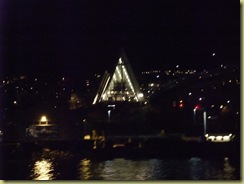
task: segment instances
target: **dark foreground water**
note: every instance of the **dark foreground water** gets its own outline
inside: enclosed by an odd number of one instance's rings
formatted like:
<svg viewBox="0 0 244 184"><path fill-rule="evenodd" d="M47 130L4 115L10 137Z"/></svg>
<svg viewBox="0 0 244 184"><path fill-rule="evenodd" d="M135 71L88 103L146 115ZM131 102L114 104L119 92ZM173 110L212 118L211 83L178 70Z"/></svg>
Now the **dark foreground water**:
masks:
<svg viewBox="0 0 244 184"><path fill-rule="evenodd" d="M5 160L5 172L4 174L6 179L15 180L93 180L240 180L240 170L239 161L234 158L227 157L209 158L190 157L188 158L143 158L138 159L134 158L133 159L117 158L102 158L98 159L85 157L81 156L77 153L72 153L68 151L46 150L47 151L34 152L31 156L24 159L9 159Z"/></svg>

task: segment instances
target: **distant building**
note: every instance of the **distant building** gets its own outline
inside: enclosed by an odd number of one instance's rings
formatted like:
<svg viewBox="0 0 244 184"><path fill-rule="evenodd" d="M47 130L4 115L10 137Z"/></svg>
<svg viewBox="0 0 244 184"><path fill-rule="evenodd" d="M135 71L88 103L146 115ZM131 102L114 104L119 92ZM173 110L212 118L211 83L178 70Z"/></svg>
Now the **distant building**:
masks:
<svg viewBox="0 0 244 184"><path fill-rule="evenodd" d="M143 94L140 90L138 83L135 77L130 64L123 50L121 52L121 56L119 57L118 62L112 75L110 74L106 71L104 75L97 93L93 101L93 105L100 102L113 101L117 101L124 102L122 101L133 102L140 102L145 101L144 95Z"/></svg>

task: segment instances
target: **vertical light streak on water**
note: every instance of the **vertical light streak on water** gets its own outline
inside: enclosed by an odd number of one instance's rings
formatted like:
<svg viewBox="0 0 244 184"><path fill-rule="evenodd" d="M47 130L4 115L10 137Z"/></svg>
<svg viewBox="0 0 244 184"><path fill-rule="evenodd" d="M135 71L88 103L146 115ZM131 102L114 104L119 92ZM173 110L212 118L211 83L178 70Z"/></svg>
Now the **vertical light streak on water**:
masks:
<svg viewBox="0 0 244 184"><path fill-rule="evenodd" d="M53 180L54 178L53 172L54 170L53 163L48 159L42 159L44 160L37 161L35 162L33 170L32 169L33 175L33 180Z"/></svg>
<svg viewBox="0 0 244 184"><path fill-rule="evenodd" d="M189 169L190 179L195 180L203 179L203 162L201 158L195 157L193 157L188 160L188 165Z"/></svg>
<svg viewBox="0 0 244 184"><path fill-rule="evenodd" d="M110 160L100 160L84 158L77 159L74 157L68 157L59 151L49 151L48 154L42 154L35 156L30 168L30 178L33 180L42 180L65 179L74 180L72 179L89 180L115 180L119 181L123 180L128 181L135 180L139 181L140 180L233 180L238 179L238 169L233 165L232 160L226 157L217 159L208 159L195 157L187 158L171 158L155 159L135 160L131 160L123 158L117 158ZM17 169L23 168L22 166Z"/></svg>
<svg viewBox="0 0 244 184"><path fill-rule="evenodd" d="M80 163L79 173L80 175L80 179L86 180L90 179L92 175L91 174L91 160L90 160L86 158L84 159L82 159Z"/></svg>
<svg viewBox="0 0 244 184"><path fill-rule="evenodd" d="M227 180L231 180L236 179L234 175L235 170L236 169L232 167L229 162L229 158L227 157L224 158L224 163L223 174L224 178L223 179Z"/></svg>
<svg viewBox="0 0 244 184"><path fill-rule="evenodd" d="M204 169L204 179L211 180L236 180L237 178L237 176L235 174L235 169L229 162L229 158L227 157L224 158L219 160L213 161L205 161L205 165L203 169Z"/></svg>
<svg viewBox="0 0 244 184"><path fill-rule="evenodd" d="M156 179L161 175L160 164L159 160L156 159L135 161L118 158L119 159L108 160L101 163L102 162L92 162L91 160L87 159L82 159L79 165L79 177L80 179L89 180L95 179L110 180L141 180Z"/></svg>

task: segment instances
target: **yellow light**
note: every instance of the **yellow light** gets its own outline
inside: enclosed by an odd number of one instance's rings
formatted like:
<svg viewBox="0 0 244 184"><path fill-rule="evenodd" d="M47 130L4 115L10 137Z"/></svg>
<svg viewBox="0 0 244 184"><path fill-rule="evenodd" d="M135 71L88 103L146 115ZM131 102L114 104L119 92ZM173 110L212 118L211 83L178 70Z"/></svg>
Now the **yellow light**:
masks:
<svg viewBox="0 0 244 184"><path fill-rule="evenodd" d="M205 137L208 137L208 134L205 134Z"/></svg>
<svg viewBox="0 0 244 184"><path fill-rule="evenodd" d="M37 180L50 180L54 179L53 172L53 163L46 159L45 160L37 161L36 161L33 169L34 173L34 178L32 179Z"/></svg>
<svg viewBox="0 0 244 184"><path fill-rule="evenodd" d="M46 116L42 116L40 121L43 122L47 122L47 120Z"/></svg>
<svg viewBox="0 0 244 184"><path fill-rule="evenodd" d="M81 165L80 170L80 175L81 173L80 179L84 180L88 180L92 175L91 170L91 160L84 158L86 159L81 160L80 167Z"/></svg>
<svg viewBox="0 0 244 184"><path fill-rule="evenodd" d="M91 136L89 135L85 135L84 138L84 140L90 140L91 138Z"/></svg>

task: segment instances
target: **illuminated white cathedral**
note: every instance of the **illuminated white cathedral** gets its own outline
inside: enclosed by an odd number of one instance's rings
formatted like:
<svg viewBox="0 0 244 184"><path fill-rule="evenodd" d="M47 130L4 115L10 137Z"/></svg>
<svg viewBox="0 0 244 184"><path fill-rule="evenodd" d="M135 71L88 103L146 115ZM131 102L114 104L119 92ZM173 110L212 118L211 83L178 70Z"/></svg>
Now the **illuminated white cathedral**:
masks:
<svg viewBox="0 0 244 184"><path fill-rule="evenodd" d="M94 99L93 104L96 104L100 102L121 102L125 101L130 102L140 102L145 101L143 94L143 93L140 92L140 89L133 72L130 64L125 54L122 49L120 59L119 57L118 62L112 75L110 74L106 71L104 75L97 93Z"/></svg>

